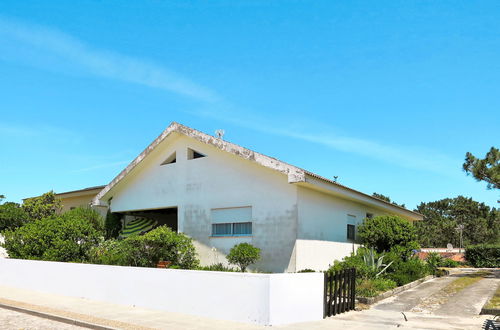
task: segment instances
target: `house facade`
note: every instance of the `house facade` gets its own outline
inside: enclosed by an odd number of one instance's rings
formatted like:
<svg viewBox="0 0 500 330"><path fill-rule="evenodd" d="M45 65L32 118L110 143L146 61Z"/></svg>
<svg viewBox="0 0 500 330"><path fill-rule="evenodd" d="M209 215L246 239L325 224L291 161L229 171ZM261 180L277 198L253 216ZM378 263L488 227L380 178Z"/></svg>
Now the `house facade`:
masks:
<svg viewBox="0 0 500 330"><path fill-rule="evenodd" d="M173 123L115 178L92 199L92 206L103 213L109 210L124 215L125 221L140 217L151 218L193 238L202 263L206 265L225 261L225 256L234 245L245 241L261 248L262 259L253 267L263 271L280 272L297 271L308 268L324 270L335 260L350 254L356 247L356 228L367 217L385 214L395 214L412 221L423 219L421 215L354 190L296 167L176 123Z"/></svg>

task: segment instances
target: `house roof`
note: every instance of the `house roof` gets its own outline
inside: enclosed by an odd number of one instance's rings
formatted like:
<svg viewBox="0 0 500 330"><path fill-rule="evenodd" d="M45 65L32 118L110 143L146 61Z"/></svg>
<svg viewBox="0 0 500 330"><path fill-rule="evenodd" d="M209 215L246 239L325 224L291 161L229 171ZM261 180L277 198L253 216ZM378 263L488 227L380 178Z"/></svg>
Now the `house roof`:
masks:
<svg viewBox="0 0 500 330"><path fill-rule="evenodd" d="M103 205L101 199L156 148L160 143L173 133L181 134L190 137L207 144L240 157L257 163L263 166L280 172L288 176L288 183L309 183L314 185L318 180L332 187L337 191L341 193L348 193L351 198L365 201L369 200L386 208L389 208L407 214L415 219L420 219L424 216L418 213L361 192L311 172L279 160L253 151L235 144L207 134L175 122L173 122L148 146L123 170L107 185L99 192L92 202L95 205Z"/></svg>
<svg viewBox="0 0 500 330"><path fill-rule="evenodd" d="M102 190L107 185L101 185L99 186L94 186L76 190L58 193L55 193L56 196L61 197L70 197L74 196L85 195L85 194L95 190L96 193ZM30 199L35 197L27 197L29 198L24 198L23 201Z"/></svg>

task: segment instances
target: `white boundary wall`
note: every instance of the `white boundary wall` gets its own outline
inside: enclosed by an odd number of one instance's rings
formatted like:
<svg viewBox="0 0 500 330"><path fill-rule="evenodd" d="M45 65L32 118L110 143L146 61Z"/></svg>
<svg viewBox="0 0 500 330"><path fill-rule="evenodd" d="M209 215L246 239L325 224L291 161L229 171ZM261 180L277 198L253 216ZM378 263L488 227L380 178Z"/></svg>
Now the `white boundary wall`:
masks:
<svg viewBox="0 0 500 330"><path fill-rule="evenodd" d="M305 240L297 239L295 245L295 269L298 271L305 269L312 269L318 271L323 271L328 269L330 265L332 265L335 260L342 260L345 256L350 256L352 252L355 252L360 245L355 243L312 240Z"/></svg>
<svg viewBox="0 0 500 330"><path fill-rule="evenodd" d="M0 259L0 285L9 286L74 297L78 297L125 305L132 305L171 312L190 314L217 319L253 323L264 325L275 325L318 320L323 319L323 294L324 278L322 273L277 274L255 274L146 268L68 263L10 259Z"/></svg>

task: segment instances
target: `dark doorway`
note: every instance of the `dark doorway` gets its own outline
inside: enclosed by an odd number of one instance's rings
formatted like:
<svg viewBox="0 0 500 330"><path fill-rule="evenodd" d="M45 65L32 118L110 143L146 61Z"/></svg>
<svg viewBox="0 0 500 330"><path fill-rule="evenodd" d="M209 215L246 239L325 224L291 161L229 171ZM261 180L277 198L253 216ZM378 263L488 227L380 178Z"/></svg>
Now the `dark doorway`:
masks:
<svg viewBox="0 0 500 330"><path fill-rule="evenodd" d="M124 213L124 214L133 216L137 217L141 217L155 220L158 222L158 226L166 225L170 228L175 232L179 231L178 230L178 211L177 207L173 207L175 208L170 208L150 210L134 211Z"/></svg>

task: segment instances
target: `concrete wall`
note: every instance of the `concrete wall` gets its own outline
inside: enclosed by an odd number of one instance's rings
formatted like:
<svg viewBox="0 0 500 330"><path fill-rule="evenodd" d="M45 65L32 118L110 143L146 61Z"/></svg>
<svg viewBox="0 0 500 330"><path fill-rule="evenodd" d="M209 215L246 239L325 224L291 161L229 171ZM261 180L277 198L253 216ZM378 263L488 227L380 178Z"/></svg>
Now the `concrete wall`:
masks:
<svg viewBox="0 0 500 330"><path fill-rule="evenodd" d="M214 272L128 267L10 259L0 259L0 285L9 286L68 296L78 297L126 305L133 305L142 307L201 316L210 318L268 325L274 325L319 320L323 318L323 273L285 274L259 274Z"/></svg>
<svg viewBox="0 0 500 330"><path fill-rule="evenodd" d="M288 267L296 237L297 211L297 186L288 183L287 176L195 140L182 136L171 136L160 145L142 162L114 189L108 194L113 197L110 208L114 212L119 212L170 207L178 207L179 231L186 233L197 241L196 245L203 264L211 264L217 261L223 261L230 248L239 242L248 242L262 249L262 259L254 268L275 272L284 272ZM218 208L243 207L252 206L253 235L246 237L211 237L211 210ZM204 158L187 160L187 152L188 147L206 155ZM176 152L176 164L161 165L173 152Z"/></svg>
<svg viewBox="0 0 500 330"><path fill-rule="evenodd" d="M295 252L295 269L298 271L306 269L312 269L318 271L323 271L328 269L333 264L335 260L342 260L345 256L349 256L353 252L355 252L360 245L353 243L337 242L313 240L299 240L296 241L294 250Z"/></svg>

